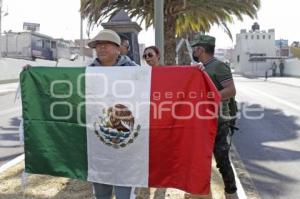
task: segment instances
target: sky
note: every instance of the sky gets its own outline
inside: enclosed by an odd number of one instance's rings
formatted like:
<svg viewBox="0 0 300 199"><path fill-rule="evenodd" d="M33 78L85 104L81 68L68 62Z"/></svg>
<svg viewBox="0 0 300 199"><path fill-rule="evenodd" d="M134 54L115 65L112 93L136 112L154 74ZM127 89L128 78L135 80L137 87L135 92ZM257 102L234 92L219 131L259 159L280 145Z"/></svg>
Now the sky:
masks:
<svg viewBox="0 0 300 199"><path fill-rule="evenodd" d="M23 27L23 22L40 23L40 33L48 35L55 38L74 39L80 39L80 17L79 12L80 4L80 0L3 0L2 11L2 32L10 30L15 31L22 31ZM300 18L300 1L294 0L261 0L261 7L258 13L258 18L253 20L248 17L245 17L243 22L236 20L234 24L228 25L233 35L234 39L232 42L220 27L214 26L208 34L212 35L216 37L216 44L217 48L231 48L234 46L235 36L241 29L245 29L249 30L254 22L259 22L261 30L275 29L275 39L288 39L290 44L294 41L300 41L300 28L297 22ZM139 43L146 43L146 46L155 44L153 27L149 29L141 31L139 35ZM94 28L90 35L91 37L95 36L102 27ZM87 38L86 31L86 21L84 24L84 38ZM7 11L8 15L3 16Z"/></svg>

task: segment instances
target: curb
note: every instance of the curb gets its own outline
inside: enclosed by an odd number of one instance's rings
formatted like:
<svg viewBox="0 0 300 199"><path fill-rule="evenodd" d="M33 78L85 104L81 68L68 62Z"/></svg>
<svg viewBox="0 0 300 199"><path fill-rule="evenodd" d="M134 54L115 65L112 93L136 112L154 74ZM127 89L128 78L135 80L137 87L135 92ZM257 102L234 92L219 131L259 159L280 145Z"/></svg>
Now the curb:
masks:
<svg viewBox="0 0 300 199"><path fill-rule="evenodd" d="M239 199L247 199L247 197L244 189L239 178L237 174L236 169L232 163L231 162L231 166L232 166L235 177L236 184L237 188L237 194Z"/></svg>
<svg viewBox="0 0 300 199"><path fill-rule="evenodd" d="M5 171L19 163L24 160L24 154L21 155L6 163L0 167L0 173L4 172Z"/></svg>
<svg viewBox="0 0 300 199"><path fill-rule="evenodd" d="M271 83L284 85L293 87L300 88L300 85L298 85L291 83L279 81L276 81L276 77L274 79L274 77L270 77L266 79L262 77L255 77L241 76L249 79L255 79L259 80L263 82L267 82ZM281 78L279 77L277 77L277 78Z"/></svg>
<svg viewBox="0 0 300 199"><path fill-rule="evenodd" d="M263 82L267 82L271 83L284 85L293 87L300 88L300 85L298 85L291 83L283 82L274 80L277 78L281 78L279 77L268 77L266 80L265 77L250 76L238 74L235 74L235 77L242 77L250 79L254 80L252 79L255 79ZM299 77L294 77L293 75L293 78L297 78ZM286 78L288 78L287 76Z"/></svg>
<svg viewBox="0 0 300 199"><path fill-rule="evenodd" d="M0 90L0 94L4 94L16 92L17 89L9 89L5 90Z"/></svg>
<svg viewBox="0 0 300 199"><path fill-rule="evenodd" d="M242 198L261 199L255 185L254 184L250 175L244 165L237 150L233 144L231 146L231 153L230 157L232 161L233 169L235 174L237 187L238 189L238 196ZM244 193L240 193L241 188Z"/></svg>
<svg viewBox="0 0 300 199"><path fill-rule="evenodd" d="M269 80L266 80L266 82L270 82L271 83L284 85L293 87L300 88L300 86L293 84L282 82L275 81L271 79L267 79Z"/></svg>
<svg viewBox="0 0 300 199"><path fill-rule="evenodd" d="M19 82L19 79L10 79L8 80L0 80L0 86L2 84L15 83Z"/></svg>

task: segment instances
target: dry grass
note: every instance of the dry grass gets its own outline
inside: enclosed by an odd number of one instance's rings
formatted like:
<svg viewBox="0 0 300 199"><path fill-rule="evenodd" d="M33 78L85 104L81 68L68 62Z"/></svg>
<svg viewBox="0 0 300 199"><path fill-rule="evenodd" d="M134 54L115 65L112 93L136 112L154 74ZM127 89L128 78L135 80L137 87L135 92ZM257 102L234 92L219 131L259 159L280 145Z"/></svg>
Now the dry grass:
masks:
<svg viewBox="0 0 300 199"><path fill-rule="evenodd" d="M92 188L90 183L84 181L74 180L66 178L59 177L55 177L43 175L29 175L27 179L25 188L22 187L21 180L21 176L23 171L24 165L24 161L4 172L5 173L0 173L0 199L46 199L50 198L57 199L92 199ZM139 188L134 191L137 195L136 199L213 199L221 199L223 196L219 194L222 193L223 188L220 182L220 177L213 166L212 179L212 183L211 188L213 191L213 193L207 196L199 196L191 195L175 189L171 189Z"/></svg>
<svg viewBox="0 0 300 199"><path fill-rule="evenodd" d="M29 175L26 182L26 187L22 188L21 180L21 176L23 171L24 165L24 161L3 173L0 173L0 199L37 199L37 198L42 199L50 198L61 199L73 198L76 199L83 199L92 198L91 187L90 183L85 182L76 180L72 180L67 178L46 176L47 175Z"/></svg>
<svg viewBox="0 0 300 199"><path fill-rule="evenodd" d="M291 47L290 50L294 57L298 58L299 60L300 58L300 48L298 47Z"/></svg>

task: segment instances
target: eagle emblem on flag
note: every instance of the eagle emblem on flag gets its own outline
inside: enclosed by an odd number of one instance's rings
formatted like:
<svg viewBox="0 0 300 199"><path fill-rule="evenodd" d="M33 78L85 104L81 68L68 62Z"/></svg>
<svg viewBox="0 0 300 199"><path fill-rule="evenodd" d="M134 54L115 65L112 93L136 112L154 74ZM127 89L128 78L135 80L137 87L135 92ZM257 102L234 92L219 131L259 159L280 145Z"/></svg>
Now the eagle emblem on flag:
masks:
<svg viewBox="0 0 300 199"><path fill-rule="evenodd" d="M103 112L102 116L99 116L99 120L94 123L94 127L96 136L105 144L112 147L117 149L119 148L123 148L134 142L134 140L138 137L140 129L141 129L141 125L136 125L135 129L135 119L132 113L126 105L120 104L115 104L113 107L105 108L101 111Z"/></svg>

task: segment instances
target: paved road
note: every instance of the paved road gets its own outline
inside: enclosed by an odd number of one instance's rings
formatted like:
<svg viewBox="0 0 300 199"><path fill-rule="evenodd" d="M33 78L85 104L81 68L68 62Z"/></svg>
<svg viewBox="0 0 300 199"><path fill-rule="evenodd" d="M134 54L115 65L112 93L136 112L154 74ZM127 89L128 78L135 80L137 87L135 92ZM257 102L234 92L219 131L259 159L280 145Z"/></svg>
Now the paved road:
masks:
<svg viewBox="0 0 300 199"><path fill-rule="evenodd" d="M14 103L15 93L13 87L5 88L2 86L0 90L0 166L19 155L23 153L23 148L20 144L18 131L20 122L21 111L21 107L20 102Z"/></svg>
<svg viewBox="0 0 300 199"><path fill-rule="evenodd" d="M237 97L240 106L242 107L241 112L242 116L238 123L240 129L240 133L236 133L233 139L236 148L261 198L266 199L295 199L300 198L300 111L300 87L277 84L255 79L249 79L242 77L236 77ZM250 107L253 112L248 112ZM261 116L260 120L252 118L259 118Z"/></svg>

